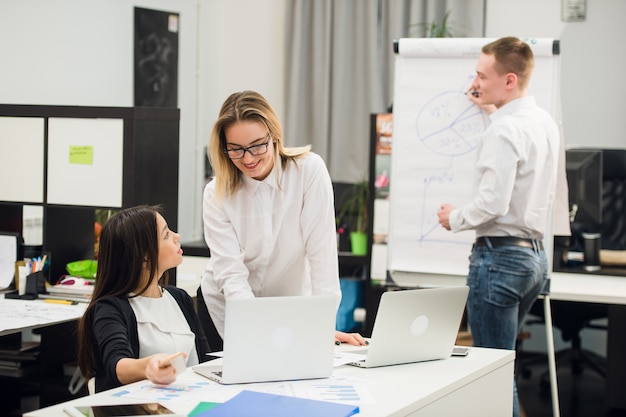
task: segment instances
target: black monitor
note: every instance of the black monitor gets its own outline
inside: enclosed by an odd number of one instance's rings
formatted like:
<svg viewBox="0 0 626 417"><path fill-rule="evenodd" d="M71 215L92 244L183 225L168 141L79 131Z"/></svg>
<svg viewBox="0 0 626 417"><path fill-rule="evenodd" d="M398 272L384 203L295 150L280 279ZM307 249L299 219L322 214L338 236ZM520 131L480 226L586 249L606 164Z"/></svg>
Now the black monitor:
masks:
<svg viewBox="0 0 626 417"><path fill-rule="evenodd" d="M602 221L602 196L603 168L602 151L589 149L567 149L566 154L566 166L569 194L570 219L573 233L588 232L599 232Z"/></svg>

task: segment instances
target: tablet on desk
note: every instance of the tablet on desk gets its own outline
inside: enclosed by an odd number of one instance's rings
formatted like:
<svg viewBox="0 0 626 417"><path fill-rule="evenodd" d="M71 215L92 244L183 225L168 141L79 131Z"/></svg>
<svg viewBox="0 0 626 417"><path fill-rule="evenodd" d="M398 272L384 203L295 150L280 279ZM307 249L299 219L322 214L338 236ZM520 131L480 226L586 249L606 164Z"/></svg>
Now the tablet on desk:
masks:
<svg viewBox="0 0 626 417"><path fill-rule="evenodd" d="M140 404L114 405L86 406L67 407L63 409L66 415L73 417L111 417L115 416L132 417L150 415L167 415L171 417L180 416L184 416L176 414L164 406L158 403L144 403Z"/></svg>

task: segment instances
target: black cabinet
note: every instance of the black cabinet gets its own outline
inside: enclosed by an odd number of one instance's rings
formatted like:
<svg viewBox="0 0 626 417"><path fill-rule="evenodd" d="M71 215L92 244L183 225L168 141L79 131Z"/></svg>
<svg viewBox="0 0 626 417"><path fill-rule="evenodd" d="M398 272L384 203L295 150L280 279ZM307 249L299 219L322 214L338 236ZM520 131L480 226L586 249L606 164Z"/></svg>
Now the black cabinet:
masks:
<svg viewBox="0 0 626 417"><path fill-rule="evenodd" d="M55 281L66 272L65 265L72 261L94 258L96 209L116 210L142 204L161 205L170 228L177 231L179 160L179 110L174 108L137 108L16 105L0 105L0 231L24 234L24 206L40 206L42 214L42 251L50 254L50 281ZM76 360L76 321L37 330L41 335L41 353L37 371L14 384L15 378L0 377L2 384L11 384L13 394L27 383L37 383L41 407L70 399L67 387L69 380L63 373L63 364ZM175 269L170 274L170 283L175 284ZM15 395L10 400L15 403Z"/></svg>

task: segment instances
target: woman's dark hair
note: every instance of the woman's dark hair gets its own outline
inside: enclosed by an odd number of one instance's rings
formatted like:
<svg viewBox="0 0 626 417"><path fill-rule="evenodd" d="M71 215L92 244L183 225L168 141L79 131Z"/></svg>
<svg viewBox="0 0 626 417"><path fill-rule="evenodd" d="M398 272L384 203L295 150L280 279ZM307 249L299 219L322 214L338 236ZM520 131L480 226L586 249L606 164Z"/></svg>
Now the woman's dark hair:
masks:
<svg viewBox="0 0 626 417"><path fill-rule="evenodd" d="M84 377L88 379L94 376L97 361L95 357L91 313L93 307L98 300L111 297L134 297L130 293L137 295L144 293L155 279L159 279L162 285L167 285L167 271L160 277L156 276L158 268L158 252L159 246L157 224L157 213L161 212L160 206L149 206L144 205L125 209L116 213L106 221L101 230L98 257L98 263L93 294L90 302L84 314L79 323L78 332L78 364ZM144 282L147 269L149 279Z"/></svg>

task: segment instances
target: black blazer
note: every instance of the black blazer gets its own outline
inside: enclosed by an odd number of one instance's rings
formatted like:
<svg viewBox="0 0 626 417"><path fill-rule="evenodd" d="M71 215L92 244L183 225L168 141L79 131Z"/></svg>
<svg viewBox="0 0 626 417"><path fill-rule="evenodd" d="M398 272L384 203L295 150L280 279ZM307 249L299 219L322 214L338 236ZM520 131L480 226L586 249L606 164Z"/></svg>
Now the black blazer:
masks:
<svg viewBox="0 0 626 417"><path fill-rule="evenodd" d="M98 300L93 307L90 318L93 326L93 336L94 350L97 364L95 386L95 391L98 392L117 387L122 385L116 374L116 365L119 360L125 358L139 358L139 344L136 317L128 299L124 297L112 297ZM207 361L206 353L210 352L209 346L198 317L195 310L192 298L183 290L173 286L165 287L177 302L191 330L195 335L196 351L200 362Z"/></svg>

